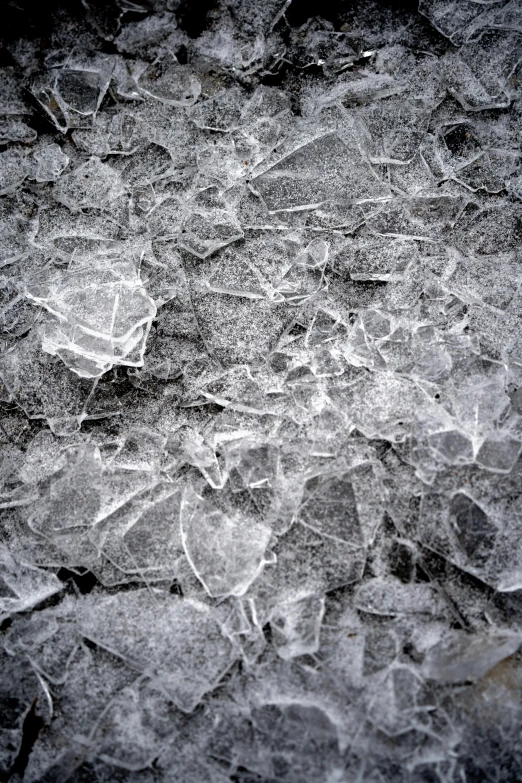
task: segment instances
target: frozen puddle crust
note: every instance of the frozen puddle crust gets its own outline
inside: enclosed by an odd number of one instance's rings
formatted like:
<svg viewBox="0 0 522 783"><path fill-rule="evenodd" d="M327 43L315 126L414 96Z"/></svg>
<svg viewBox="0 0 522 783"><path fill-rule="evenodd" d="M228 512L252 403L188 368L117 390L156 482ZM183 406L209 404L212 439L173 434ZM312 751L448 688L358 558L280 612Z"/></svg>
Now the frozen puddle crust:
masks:
<svg viewBox="0 0 522 783"><path fill-rule="evenodd" d="M26 1L2 5L0 74L0 780L42 783L513 783L522 779L522 151L522 5L516 0L442 0L302 3L297 0L170 0L52 3L40 12Z"/></svg>

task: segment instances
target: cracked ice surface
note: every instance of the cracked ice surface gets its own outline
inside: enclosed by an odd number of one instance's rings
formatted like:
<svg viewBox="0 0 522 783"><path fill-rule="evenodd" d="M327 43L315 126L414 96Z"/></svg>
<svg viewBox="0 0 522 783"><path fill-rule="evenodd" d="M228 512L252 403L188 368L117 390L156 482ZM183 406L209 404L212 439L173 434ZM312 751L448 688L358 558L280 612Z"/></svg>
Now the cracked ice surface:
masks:
<svg viewBox="0 0 522 783"><path fill-rule="evenodd" d="M23 0L3 3L0 61L0 779L43 783L512 783L522 780L522 145L522 7L518 0L362 0L318 3L295 0L118 0L47 4L41 14Z"/></svg>

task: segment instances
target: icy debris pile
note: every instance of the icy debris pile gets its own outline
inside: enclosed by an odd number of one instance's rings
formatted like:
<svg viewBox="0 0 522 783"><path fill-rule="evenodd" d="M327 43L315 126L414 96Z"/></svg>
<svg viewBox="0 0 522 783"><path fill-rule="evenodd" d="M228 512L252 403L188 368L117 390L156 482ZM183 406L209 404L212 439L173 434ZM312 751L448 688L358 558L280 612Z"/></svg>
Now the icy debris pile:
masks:
<svg viewBox="0 0 522 783"><path fill-rule="evenodd" d="M0 779L43 783L255 783L508 783L522 779L522 136L522 7L517 0L420 0L419 7L393 2L303 3L293 0L191 2L187 0L56 4L36 25L28 5L7 2L5 39L0 48L0 623Z"/></svg>

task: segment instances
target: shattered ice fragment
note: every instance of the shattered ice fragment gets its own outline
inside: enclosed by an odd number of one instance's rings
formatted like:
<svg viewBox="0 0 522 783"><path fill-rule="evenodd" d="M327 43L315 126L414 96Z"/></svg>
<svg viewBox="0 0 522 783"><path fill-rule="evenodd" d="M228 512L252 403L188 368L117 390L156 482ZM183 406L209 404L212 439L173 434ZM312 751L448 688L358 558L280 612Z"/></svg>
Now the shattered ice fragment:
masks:
<svg viewBox="0 0 522 783"><path fill-rule="evenodd" d="M150 143L151 144L141 145L125 164L121 172L121 178L123 183L127 186L135 187L138 186L148 186L173 174L175 169L173 158L165 147L160 144Z"/></svg>
<svg viewBox="0 0 522 783"><path fill-rule="evenodd" d="M299 265L296 263L290 267L281 279L274 283L274 289L276 296L282 298L286 304L293 306L299 306L310 300L321 292L327 289L327 282L322 269L313 267L308 268L304 265Z"/></svg>
<svg viewBox="0 0 522 783"><path fill-rule="evenodd" d="M362 542L361 532L353 488L349 475L326 474L312 477L307 480L304 487L303 496L299 511L299 518L301 523L321 534L330 536L359 547Z"/></svg>
<svg viewBox="0 0 522 783"><path fill-rule="evenodd" d="M0 236L1 242L0 267L16 262L29 252L29 241L34 230L34 221L28 217L22 205L15 196L11 197L5 197L0 200Z"/></svg>
<svg viewBox="0 0 522 783"><path fill-rule="evenodd" d="M5 144L9 142L16 142L25 144L29 144L35 141L37 137L37 132L25 123L15 119L4 119L0 121L0 144Z"/></svg>
<svg viewBox="0 0 522 783"><path fill-rule="evenodd" d="M103 597L95 603L82 607L80 625L84 636L122 658L126 663L147 675L157 689L164 693L183 712L191 713L206 693L214 689L235 658L231 644L223 635L209 608L195 601L180 598L161 591L139 590Z"/></svg>
<svg viewBox="0 0 522 783"><path fill-rule="evenodd" d="M392 241L390 237L371 236L362 238L354 250L353 255L348 262L350 278L354 280L370 280L393 281L403 279L407 273L408 268L417 255L417 250L413 241L404 240L399 238Z"/></svg>
<svg viewBox="0 0 522 783"><path fill-rule="evenodd" d="M70 173L60 177L53 190L54 198L72 210L78 210L84 208L101 208L121 194L123 190L119 175L112 167L102 162L97 157L93 157Z"/></svg>
<svg viewBox="0 0 522 783"><path fill-rule="evenodd" d="M445 614L446 604L433 588L426 584L404 584L398 580L391 578L375 578L365 583L357 589L355 597L355 606L360 610L371 614L387 616L416 615L440 616Z"/></svg>
<svg viewBox="0 0 522 783"><path fill-rule="evenodd" d="M428 678L443 683L455 683L478 680L495 666L503 660L516 652L522 643L520 635L503 631L493 631L487 632L478 632L470 634L462 631L451 631L443 639L428 650L422 667L424 675Z"/></svg>
<svg viewBox="0 0 522 783"><path fill-rule="evenodd" d="M466 30L476 19L485 13L489 6L500 4L503 0L489 0L485 2L460 2L458 0L419 0L419 11L426 16L437 29L456 44L461 43Z"/></svg>
<svg viewBox="0 0 522 783"><path fill-rule="evenodd" d="M116 265L108 270L81 268L55 274L49 280L30 287L27 293L31 300L47 309L56 318L45 324L41 331L43 348L47 352L60 357L74 372L83 377L96 377L107 371L113 364L141 365L147 336L152 320L156 314L156 307L144 288L138 275L128 270L119 271Z"/></svg>
<svg viewBox="0 0 522 783"><path fill-rule="evenodd" d="M0 196L13 192L22 184L29 174L28 161L26 152L16 147L10 147L4 151L0 152Z"/></svg>
<svg viewBox="0 0 522 783"><path fill-rule="evenodd" d="M242 238L243 230L234 215L223 209L213 209L205 210L197 208L191 211L181 224L181 231L178 242L179 246L200 258L205 258L225 246Z"/></svg>
<svg viewBox="0 0 522 783"><path fill-rule="evenodd" d="M372 162L405 164L412 161L428 129L429 117L425 99L416 99L402 96L397 98L393 97L363 108L363 119L369 128L371 139L369 152Z"/></svg>
<svg viewBox="0 0 522 783"><path fill-rule="evenodd" d="M422 692L423 681L419 674L407 666L394 665L380 684L371 701L368 711L368 716L377 728L390 738L394 738L414 729L418 722L420 716L427 708L426 704L418 704L417 701Z"/></svg>
<svg viewBox="0 0 522 783"><path fill-rule="evenodd" d="M496 433L492 433L485 438L477 452L476 459L477 464L489 470L501 473L508 473L511 471L518 459L522 450L522 440L502 431Z"/></svg>
<svg viewBox="0 0 522 783"><path fill-rule="evenodd" d="M53 573L17 562L3 544L0 548L0 616L2 621L14 613L26 611L63 589L63 585Z"/></svg>
<svg viewBox="0 0 522 783"><path fill-rule="evenodd" d="M211 486L216 489L221 489L224 485L227 479L227 472L223 470L216 456L214 448L205 440L203 436L187 427L186 426L169 438L167 446L170 453L175 453L179 448L179 455L183 457L188 463L197 467Z"/></svg>
<svg viewBox="0 0 522 783"><path fill-rule="evenodd" d="M216 96L195 106L191 111L190 115L192 120L199 128L225 132L229 132L234 130L241 125L242 91L238 88L233 88L220 93Z"/></svg>
<svg viewBox="0 0 522 783"><path fill-rule="evenodd" d="M110 58L98 52L83 54L77 53L69 58L64 67L51 69L35 75L29 87L31 93L45 111L57 129L64 133L71 127L81 127L96 114L108 89L113 68Z"/></svg>
<svg viewBox="0 0 522 783"><path fill-rule="evenodd" d="M281 602L272 613L270 622L277 639L276 643L278 655L285 660L302 655L312 654L319 649L319 637L322 619L324 614L324 600L317 595L301 595Z"/></svg>
<svg viewBox="0 0 522 783"><path fill-rule="evenodd" d="M0 377L12 400L16 402L30 419L46 419L52 430L58 434L69 434L79 428L85 416L85 407L90 391L76 374L71 374L65 366L49 355L41 350L41 345L35 329L0 357Z"/></svg>
<svg viewBox="0 0 522 783"><path fill-rule="evenodd" d="M31 515L31 524L34 529L51 537L55 531L59 531L69 528L89 527L95 522L101 506L102 465L98 449L86 446L66 452L63 466L59 467L51 477L48 499L41 502Z"/></svg>
<svg viewBox="0 0 522 783"><path fill-rule="evenodd" d="M268 527L237 512L233 514L225 514L205 499L190 491L185 493L181 507L181 529L183 544L188 559L196 575L211 596L218 597L243 595L258 576L266 564L274 563L274 556L266 553L271 536L271 531Z"/></svg>
<svg viewBox="0 0 522 783"><path fill-rule="evenodd" d="M264 200L270 212L307 209L319 206L327 201L355 203L386 197L388 193L386 188L379 180L369 164L355 145L349 147L335 134L328 134L308 143L293 152L271 168L252 179L252 185Z"/></svg>
<svg viewBox="0 0 522 783"><path fill-rule="evenodd" d="M37 182L53 182L57 180L69 163L69 157L64 153L59 145L55 143L51 143L40 148L34 153L34 157L37 164L35 178Z"/></svg>
<svg viewBox="0 0 522 783"><path fill-rule="evenodd" d="M143 71L138 80L138 85L141 91L154 98L169 105L180 106L192 106L197 100L201 91L201 84L196 76L188 66L179 64L171 54L167 52L164 56L157 59Z"/></svg>

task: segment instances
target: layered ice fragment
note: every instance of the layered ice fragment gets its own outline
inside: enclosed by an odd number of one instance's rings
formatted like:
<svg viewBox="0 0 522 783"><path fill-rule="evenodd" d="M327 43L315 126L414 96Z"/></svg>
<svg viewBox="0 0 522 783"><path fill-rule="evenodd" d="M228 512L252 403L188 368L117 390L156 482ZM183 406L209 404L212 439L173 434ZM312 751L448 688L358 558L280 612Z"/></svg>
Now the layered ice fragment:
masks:
<svg viewBox="0 0 522 783"><path fill-rule="evenodd" d="M168 53L162 57L158 58L142 72L138 80L138 85L141 91L153 98L169 105L178 106L192 106L197 100L201 91L201 86L197 77L188 66L179 64L172 54Z"/></svg>
<svg viewBox="0 0 522 783"><path fill-rule="evenodd" d="M86 605L80 619L82 634L121 658L129 665L147 675L158 689L180 709L187 713L192 712L206 693L214 689L235 659L235 654L231 643L225 638L207 606L198 602L155 591L141 590L105 597L95 606Z"/></svg>
<svg viewBox="0 0 522 783"><path fill-rule="evenodd" d="M156 307L144 288L137 272L128 263L118 267L118 260L100 257L100 268L80 265L71 267L65 272L51 273L48 278L30 287L26 293L31 300L45 308L53 317L41 328L42 348L48 353L59 356L72 370L82 377L98 377L115 365L141 366L150 324L156 314Z"/></svg>
<svg viewBox="0 0 522 783"><path fill-rule="evenodd" d="M266 551L271 537L271 530L256 520L250 519L239 513L232 515L225 514L204 498L190 491L185 494L181 506L181 530L183 545L188 559L196 575L210 595L216 597L239 596L245 593L267 564L274 562L274 556Z"/></svg>
<svg viewBox="0 0 522 783"><path fill-rule="evenodd" d="M334 132L309 142L296 150L266 171L254 177L251 185L261 196L270 212L301 210L317 207L327 202L357 203L386 197L388 192L354 142L349 147Z"/></svg>

